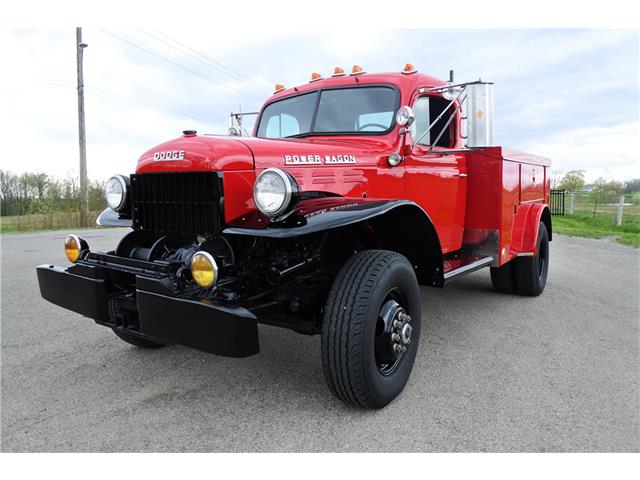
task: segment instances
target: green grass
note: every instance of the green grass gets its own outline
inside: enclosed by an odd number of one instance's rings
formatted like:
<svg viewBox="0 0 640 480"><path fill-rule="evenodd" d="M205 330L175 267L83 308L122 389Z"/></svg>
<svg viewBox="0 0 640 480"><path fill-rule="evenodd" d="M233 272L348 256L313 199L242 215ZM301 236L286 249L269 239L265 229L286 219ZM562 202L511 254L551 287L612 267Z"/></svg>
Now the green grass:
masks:
<svg viewBox="0 0 640 480"><path fill-rule="evenodd" d="M593 213L579 212L574 213L576 214L563 216L554 216L552 220L553 224L553 232L560 234L594 238L615 237L617 242L635 247L640 247L640 216L636 215L624 215L622 226L615 226L615 214L609 213L597 213L594 218Z"/></svg>
<svg viewBox="0 0 640 480"><path fill-rule="evenodd" d="M0 217L0 233L7 233L52 230L78 229L80 224L79 212L53 212L46 214L35 214L16 216L6 216ZM100 211L90 212L89 218L93 224Z"/></svg>
<svg viewBox="0 0 640 480"><path fill-rule="evenodd" d="M569 235L595 238L614 237L620 243L640 248L640 194L628 195L626 201L633 204L624 207L623 224L619 227L615 225L615 220L617 208L616 204L599 205L595 218L592 213L593 205L587 195L576 195L574 205L575 211L574 215L554 216L552 220L554 233ZM47 230L77 230L79 223L79 212L54 212L49 214L36 214L21 216L10 216L0 217L0 233ZM100 212L96 211L90 214L90 219L95 219Z"/></svg>

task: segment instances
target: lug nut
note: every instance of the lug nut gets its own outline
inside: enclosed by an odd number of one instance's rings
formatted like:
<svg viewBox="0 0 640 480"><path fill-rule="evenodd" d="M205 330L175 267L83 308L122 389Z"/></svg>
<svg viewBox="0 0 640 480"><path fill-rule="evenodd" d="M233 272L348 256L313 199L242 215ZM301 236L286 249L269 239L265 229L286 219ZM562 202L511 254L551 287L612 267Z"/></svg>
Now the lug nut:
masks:
<svg viewBox="0 0 640 480"><path fill-rule="evenodd" d="M400 342L401 338L399 334L393 333L391 336L391 340L396 343L399 342Z"/></svg>
<svg viewBox="0 0 640 480"><path fill-rule="evenodd" d="M400 354L406 352L407 348L404 346L397 343L395 345L394 343L393 349L396 354Z"/></svg>
<svg viewBox="0 0 640 480"><path fill-rule="evenodd" d="M402 327L404 323L398 320L394 320L393 324L393 328L398 329Z"/></svg>

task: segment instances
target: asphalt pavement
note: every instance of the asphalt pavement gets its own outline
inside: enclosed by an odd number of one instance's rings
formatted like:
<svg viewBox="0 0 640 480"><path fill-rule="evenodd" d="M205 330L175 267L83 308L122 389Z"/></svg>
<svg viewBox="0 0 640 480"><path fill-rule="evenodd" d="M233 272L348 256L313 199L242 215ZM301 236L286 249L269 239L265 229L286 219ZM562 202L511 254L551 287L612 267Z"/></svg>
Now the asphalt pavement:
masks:
<svg viewBox="0 0 640 480"><path fill-rule="evenodd" d="M639 251L610 241L557 236L552 243L550 270L546 291L537 299L493 293L487 269L470 275L443 289L423 288L423 324L421 342L413 372L405 391L385 409L370 412L347 407L332 397L323 380L319 339L272 327L260 326L261 354L242 359L230 359L175 346L150 351L138 349L119 340L110 330L44 301L38 293L35 266L42 263L67 264L63 251L64 232L1 235L1 445L3 451L506 451L640 451ZM112 249L126 230L91 230L82 234L96 251Z"/></svg>

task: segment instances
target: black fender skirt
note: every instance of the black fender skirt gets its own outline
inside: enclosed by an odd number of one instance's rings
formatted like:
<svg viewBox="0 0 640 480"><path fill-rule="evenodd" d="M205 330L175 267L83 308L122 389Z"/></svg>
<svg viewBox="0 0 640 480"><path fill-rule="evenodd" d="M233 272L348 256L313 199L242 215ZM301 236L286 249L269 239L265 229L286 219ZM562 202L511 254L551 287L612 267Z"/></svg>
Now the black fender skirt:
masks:
<svg viewBox="0 0 640 480"><path fill-rule="evenodd" d="M419 206L409 200L380 200L338 197L326 197L324 198L303 199L296 204L294 208L285 218L274 221L256 211L250 213L232 222L222 232L226 234L230 234L280 238L294 237L345 226L371 219L389 212L395 208L405 205L411 205L421 210ZM429 217L425 213L425 218Z"/></svg>

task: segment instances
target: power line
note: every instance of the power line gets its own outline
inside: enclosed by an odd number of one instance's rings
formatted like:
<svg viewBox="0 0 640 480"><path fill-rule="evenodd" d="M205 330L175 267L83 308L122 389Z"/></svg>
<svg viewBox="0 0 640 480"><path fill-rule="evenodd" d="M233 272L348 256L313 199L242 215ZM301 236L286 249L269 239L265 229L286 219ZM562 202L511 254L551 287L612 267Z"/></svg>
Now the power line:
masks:
<svg viewBox="0 0 640 480"><path fill-rule="evenodd" d="M242 74L203 54L190 47L167 35L157 30L154 31L164 36L185 49L189 50L209 61L205 61L189 53L150 33L140 29L140 32L156 40L206 66L237 80L241 80L250 87L257 88L270 94L271 90L267 87Z"/></svg>
<svg viewBox="0 0 640 480"><path fill-rule="evenodd" d="M205 121L160 107L156 106L114 93L93 87L85 87L85 90L96 93L113 97L159 111L187 119L197 121L201 123L210 123ZM55 86L73 89L77 89L70 82L62 80L52 79L44 77L40 77L43 78L39 82Z"/></svg>
<svg viewBox="0 0 640 480"><path fill-rule="evenodd" d="M262 101L263 99L246 92L227 85L209 77L178 63L168 59L154 52L143 47L103 29L99 29L100 31L117 39L146 53L184 70L223 87L251 97L258 100Z"/></svg>
<svg viewBox="0 0 640 480"><path fill-rule="evenodd" d="M219 62L190 47L168 35L156 29L153 30L177 44L189 50L203 58L234 74L259 87L263 89L268 93L272 93L272 91L269 87L257 82L235 70L230 68Z"/></svg>

